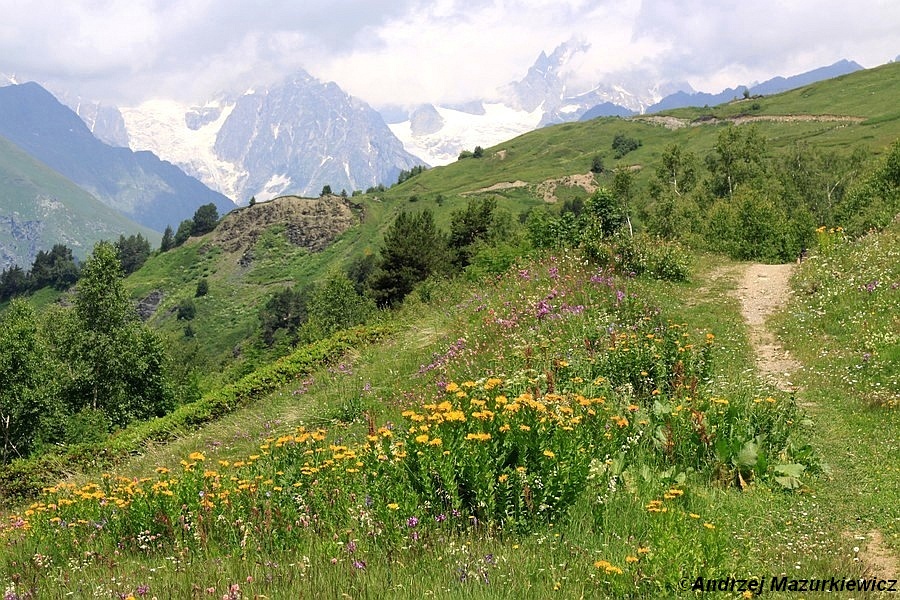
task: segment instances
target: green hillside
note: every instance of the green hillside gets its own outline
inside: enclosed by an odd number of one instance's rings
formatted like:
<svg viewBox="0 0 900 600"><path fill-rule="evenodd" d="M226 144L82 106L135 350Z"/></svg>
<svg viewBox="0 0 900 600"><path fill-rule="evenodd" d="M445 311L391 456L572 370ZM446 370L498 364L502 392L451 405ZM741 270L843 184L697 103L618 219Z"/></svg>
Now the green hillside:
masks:
<svg viewBox="0 0 900 600"><path fill-rule="evenodd" d="M74 308L52 306L40 315L20 301L0 315L0 395L8 412L0 480L0 582L9 597L436 598L672 598L723 590L735 597L794 597L802 581L837 581L843 591L896 578L900 548L900 469L897 296L900 291L900 130L894 117L900 70L892 64L786 94L647 118L604 119L537 130L384 190L340 198L283 197L231 212L211 232L155 255L122 282L113 249L101 246L71 298ZM438 250L442 261L400 301L374 311L386 266L413 275ZM279 320L307 318L294 335L282 327L269 343L261 335L261 313L280 309ZM144 324L128 318L131 300L143 300ZM12 438L32 444L33 455L19 458ZM329 329L361 306L363 318ZM375 274L355 279L370 254ZM287 289L294 294L272 309L269 300ZM624 140L631 150L616 159L612 145ZM28 439L16 421L38 432Z"/></svg>
<svg viewBox="0 0 900 600"><path fill-rule="evenodd" d="M400 211L433 210L437 224L446 228L454 211L462 209L472 198L492 198L514 221L533 208L547 206L557 212L563 200L586 197L588 193L580 184L612 186L615 166L629 166L634 176L633 222L641 226L642 209L650 202L647 189L666 146L680 144L701 158L711 153L728 120L750 110L759 133L768 143L768 153L775 156L802 142L818 150L833 151L846 158L859 148L876 155L900 136L900 123L893 100L900 94L900 65L891 64L771 97L738 101L708 110L684 109L648 118L603 118L584 123L570 123L537 130L485 150L483 159L469 158L424 172L383 192L354 196L361 222L340 235L334 244L319 253L307 251L287 241L283 230L273 229L256 240L251 264L241 265L241 252L226 252L211 238L191 239L182 247L151 258L142 269L128 278L128 287L136 300L158 289L164 298L151 323L178 336L187 324L176 317L177 303L193 297L200 277L209 280L210 294L195 300L197 315L190 325L209 360L229 362L249 349L245 341L255 333L262 304L275 291L291 285L318 281L328 272L346 268L353 259L367 253L377 253L384 232ZM623 134L641 141L637 149L616 160L610 144L617 134ZM280 200L241 210L247 215L256 210L261 220ZM606 170L595 176L589 172L593 156L601 155ZM675 129L658 124L668 117L681 120ZM722 121L692 121L710 113ZM816 115L830 115L840 120L817 120ZM774 119L783 115L794 115L794 120ZM547 198L561 201L547 205ZM579 175L578 181L563 179Z"/></svg>
<svg viewBox="0 0 900 600"><path fill-rule="evenodd" d="M665 146L679 142L701 156L714 147L719 128L740 117L740 123L754 123L769 142L772 153L787 150L794 143L805 142L849 155L857 145L876 153L882 151L900 136L900 112L896 100L900 94L900 67L899 63L861 71L774 96L736 101L713 108L679 109L645 117L596 119L583 123L570 123L552 126L528 133L485 150L485 158L481 160L466 159L450 165L433 169L390 191L393 196L416 194L424 197L440 193L446 195L479 190L501 182L523 181L530 184L574 174L589 172L593 155L601 155L608 171L618 165L651 166L657 162ZM618 132L641 140L641 147L619 159L614 159L610 144ZM643 169L637 175L638 183L647 183L651 169ZM670 128L662 124L670 116Z"/></svg>
<svg viewBox="0 0 900 600"><path fill-rule="evenodd" d="M154 244L159 243L159 234L135 223L102 203L73 183L46 166L34 160L5 138L0 137L0 267L5 268L13 264L28 268L39 250L47 250L58 242L68 246L78 258L84 259L99 239L114 240L121 235L140 233Z"/></svg>

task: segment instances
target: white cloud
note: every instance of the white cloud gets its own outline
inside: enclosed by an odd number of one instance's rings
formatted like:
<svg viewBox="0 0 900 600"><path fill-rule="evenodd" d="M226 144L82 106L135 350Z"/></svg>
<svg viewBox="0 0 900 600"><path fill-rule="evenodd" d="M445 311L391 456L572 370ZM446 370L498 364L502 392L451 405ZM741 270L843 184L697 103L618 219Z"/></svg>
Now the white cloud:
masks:
<svg viewBox="0 0 900 600"><path fill-rule="evenodd" d="M713 91L778 75L790 75L847 58L870 67L890 60L900 52L900 3L882 0L806 0L749 2L734 0L434 0L267 0L253 4L238 0L70 0L66 2L0 0L0 72L13 73L109 102L134 103L156 95L201 101L218 91L274 81L301 67L322 79L333 80L353 94L376 105L459 101L491 95L504 83L521 78L541 51L551 52L559 43L574 38L590 43L590 49L577 56L570 67L572 85L586 87L636 69L669 80L687 80L698 89Z"/></svg>

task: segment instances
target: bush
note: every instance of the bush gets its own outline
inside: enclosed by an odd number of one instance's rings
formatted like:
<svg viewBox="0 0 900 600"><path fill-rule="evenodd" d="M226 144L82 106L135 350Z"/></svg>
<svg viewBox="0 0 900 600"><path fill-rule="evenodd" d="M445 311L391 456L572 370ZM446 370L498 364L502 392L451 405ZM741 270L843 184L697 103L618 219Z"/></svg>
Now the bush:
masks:
<svg viewBox="0 0 900 600"><path fill-rule="evenodd" d="M194 319L196 315L196 307L192 299L184 299L179 304L177 310L177 320L186 320L188 321Z"/></svg>
<svg viewBox="0 0 900 600"><path fill-rule="evenodd" d="M615 135L612 144L615 158L618 159L635 150L643 144L639 140L627 136L624 134L620 133Z"/></svg>
<svg viewBox="0 0 900 600"><path fill-rule="evenodd" d="M202 297L208 294L209 290L209 284L207 278L202 278L198 281L195 293L195 297Z"/></svg>
<svg viewBox="0 0 900 600"><path fill-rule="evenodd" d="M689 278L690 270L689 254L679 244L640 234L633 237L623 232L611 238L585 239L581 247L593 261L602 266L613 268L619 273L650 277L655 279L671 281L685 281Z"/></svg>

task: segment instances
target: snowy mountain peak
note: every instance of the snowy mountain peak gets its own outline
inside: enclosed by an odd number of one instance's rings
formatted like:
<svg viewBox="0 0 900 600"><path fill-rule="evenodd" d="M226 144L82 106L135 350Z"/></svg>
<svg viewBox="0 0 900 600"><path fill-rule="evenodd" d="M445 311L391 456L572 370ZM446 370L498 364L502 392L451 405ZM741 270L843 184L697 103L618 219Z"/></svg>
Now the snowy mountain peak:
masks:
<svg viewBox="0 0 900 600"><path fill-rule="evenodd" d="M325 185L350 191L393 182L401 171L421 163L419 159L407 153L378 114L365 103L348 95L334 82L323 83L303 70L298 70L275 85L249 87L232 101L227 95L193 107L157 99L123 111L132 148L152 150L241 204L253 197L263 200L282 194L317 195Z"/></svg>
<svg viewBox="0 0 900 600"><path fill-rule="evenodd" d="M514 108L530 112L534 111L543 103L551 110L564 101L566 85L560 73L576 53L587 51L591 45L573 39L560 45L548 56L542 51L535 62L528 70L524 78L506 85L500 91L500 95L503 102Z"/></svg>

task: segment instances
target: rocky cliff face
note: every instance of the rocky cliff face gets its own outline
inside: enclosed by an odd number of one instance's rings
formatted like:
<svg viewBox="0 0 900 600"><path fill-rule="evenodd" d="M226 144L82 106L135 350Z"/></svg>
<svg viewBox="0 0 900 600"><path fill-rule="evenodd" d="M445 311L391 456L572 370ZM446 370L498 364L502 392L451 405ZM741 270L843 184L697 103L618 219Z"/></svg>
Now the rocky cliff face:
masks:
<svg viewBox="0 0 900 600"><path fill-rule="evenodd" d="M253 194L269 197L286 193L308 196L318 194L325 184L336 191L365 189L379 183L393 183L401 171L422 162L406 152L390 131L379 114L366 104L346 94L335 83L322 83L303 71L293 78L263 91L246 93L239 98L215 139L215 152L221 159L240 165L246 176L241 186L244 195Z"/></svg>
<svg viewBox="0 0 900 600"><path fill-rule="evenodd" d="M334 195L317 198L304 198L296 196L285 196L234 211L223 219L216 228L210 239L211 243L219 246L227 252L243 254L241 262L245 264L252 261L252 248L262 233L274 226L284 226L287 239L292 243L313 252L321 251L329 245L337 236L358 223L360 219L353 204L347 199Z"/></svg>
<svg viewBox="0 0 900 600"><path fill-rule="evenodd" d="M303 70L276 85L251 89L239 95L214 99L201 106L190 107L167 101L149 101L137 107L123 109L132 148L151 150L243 205L252 197L263 200L286 194L317 195L326 184L336 191L363 190L380 183L391 185L402 170L407 170L423 162L406 151L379 114L365 103L346 94L335 83L322 83Z"/></svg>

